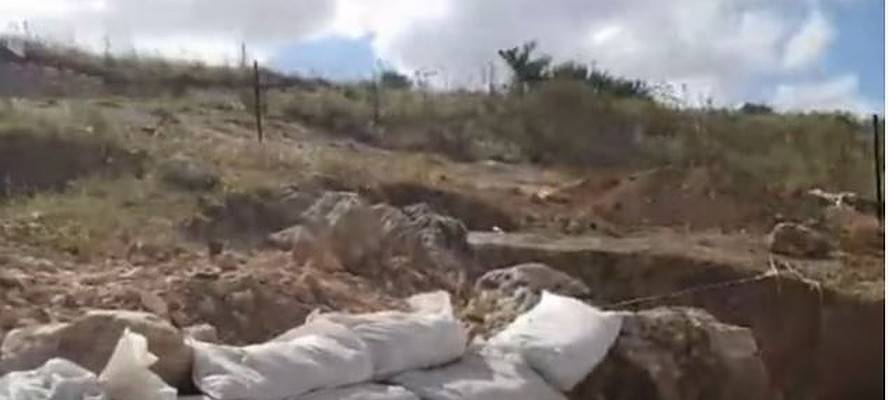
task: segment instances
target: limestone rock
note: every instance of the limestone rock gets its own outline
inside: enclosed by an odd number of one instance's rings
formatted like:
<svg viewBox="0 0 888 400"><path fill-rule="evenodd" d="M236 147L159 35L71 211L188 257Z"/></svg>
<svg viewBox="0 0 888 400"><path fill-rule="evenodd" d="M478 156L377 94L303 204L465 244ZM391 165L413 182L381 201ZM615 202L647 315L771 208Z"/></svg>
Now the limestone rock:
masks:
<svg viewBox="0 0 888 400"><path fill-rule="evenodd" d="M601 398L611 400L636 399L665 400L717 400L774 399L776 391L771 386L766 368L760 358L756 343L749 329L721 323L704 311L698 309L663 307L626 315L619 338L605 359L587 379L570 394L572 399L594 399Z"/></svg>

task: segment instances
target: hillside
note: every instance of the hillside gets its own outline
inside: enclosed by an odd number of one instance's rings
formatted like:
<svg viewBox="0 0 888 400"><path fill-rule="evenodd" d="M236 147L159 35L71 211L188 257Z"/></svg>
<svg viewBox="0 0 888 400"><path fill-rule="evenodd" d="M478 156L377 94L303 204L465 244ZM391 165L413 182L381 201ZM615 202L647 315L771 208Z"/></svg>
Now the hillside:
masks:
<svg viewBox="0 0 888 400"><path fill-rule="evenodd" d="M0 119L0 339L15 328L70 321L89 308L148 310L181 327L210 322L227 343L263 341L300 322L315 308L361 312L400 307L400 298L418 291L444 288L456 295L461 309L472 303L475 279L488 270L538 260L573 275L593 289L592 303L631 311L665 304L699 307L730 323L752 327L775 386L789 396L872 395L879 386L874 359L884 333L873 327L884 307L884 236L873 207L872 151L868 125L842 114L780 114L718 109L677 109L646 99L602 95L574 82L554 80L525 93L444 92L365 85L272 85L264 85L264 141L257 142L250 91L228 78L174 90L118 91L114 83L98 82L88 96L50 94L40 91L3 97ZM268 237L321 212L325 201L375 204L387 227L409 236L433 227L444 235L370 244L377 233L362 222L335 229L305 255ZM802 223L826 237L832 251L816 257L772 254L767 235L780 222ZM775 259L786 274L739 288L620 306L623 301L756 276L774 268ZM836 204L808 192L813 189L858 194ZM850 377L818 382L832 362L845 366ZM82 75L109 76L105 73L64 66ZM861 344L845 354L841 337ZM151 81L151 86L171 89L165 78ZM448 250L445 255L427 249L428 242ZM46 66L49 56L25 62ZM115 68L149 76L145 69Z"/></svg>

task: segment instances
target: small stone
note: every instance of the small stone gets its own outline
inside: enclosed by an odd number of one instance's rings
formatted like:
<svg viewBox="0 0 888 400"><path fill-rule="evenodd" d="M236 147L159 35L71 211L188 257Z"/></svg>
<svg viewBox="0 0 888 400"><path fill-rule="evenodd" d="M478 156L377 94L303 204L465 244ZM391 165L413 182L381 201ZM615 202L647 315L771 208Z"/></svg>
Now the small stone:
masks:
<svg viewBox="0 0 888 400"><path fill-rule="evenodd" d="M217 343L219 341L217 329L213 326L209 324L200 324L183 328L183 332L190 337L203 342L213 343Z"/></svg>
<svg viewBox="0 0 888 400"><path fill-rule="evenodd" d="M26 277L18 271L10 270L0 270L0 288L9 289L15 288L24 289L26 286Z"/></svg>

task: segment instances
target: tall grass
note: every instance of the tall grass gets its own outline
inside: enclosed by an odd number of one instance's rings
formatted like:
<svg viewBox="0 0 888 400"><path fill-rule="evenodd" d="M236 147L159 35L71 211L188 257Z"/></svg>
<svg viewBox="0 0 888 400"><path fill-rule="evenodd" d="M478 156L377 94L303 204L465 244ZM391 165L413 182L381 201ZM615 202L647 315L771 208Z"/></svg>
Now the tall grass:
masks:
<svg viewBox="0 0 888 400"><path fill-rule="evenodd" d="M372 125L372 97L363 86L351 86L294 94L283 106L283 115L336 133L370 139L380 146L442 153L459 160L496 159L576 166L608 166L642 168L670 165L714 167L750 184L776 191L785 191L817 187L834 190L850 190L872 195L872 150L867 146L868 128L848 115L831 113L809 114L750 113L740 110L682 109L666 106L646 99L620 98L599 94L580 83L568 80L552 80L523 95L490 96L471 92L432 93L407 90L387 90L381 94L381 126Z"/></svg>

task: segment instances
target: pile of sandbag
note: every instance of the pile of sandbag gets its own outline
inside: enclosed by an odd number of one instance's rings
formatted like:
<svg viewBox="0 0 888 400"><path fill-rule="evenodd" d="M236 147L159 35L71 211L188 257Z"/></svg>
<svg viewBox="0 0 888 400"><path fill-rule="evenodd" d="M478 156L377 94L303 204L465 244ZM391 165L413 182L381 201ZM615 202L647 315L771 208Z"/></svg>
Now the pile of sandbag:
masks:
<svg viewBox="0 0 888 400"><path fill-rule="evenodd" d="M306 324L263 344L241 347L195 342L194 382L202 392L217 400L276 400L296 397L315 390L336 388L383 379L404 371L441 365L459 358L464 354L468 337L460 322L453 316L449 295L444 291L413 296L408 301L412 309L408 312L386 312L358 315L333 313L310 316Z"/></svg>
<svg viewBox="0 0 888 400"><path fill-rule="evenodd" d="M447 292L432 292L408 298L410 310L360 314L329 313L311 315L304 324L265 343L239 347L189 340L194 356L192 375L195 386L207 400L420 400L497 400L501 399L564 400L562 392L568 391L587 375L604 356L615 340L621 324L621 317L618 313L603 312L574 299L545 292L537 305L487 342L477 341L469 346L466 329L454 316ZM158 359L149 352L146 338L127 329L123 333L107 365L99 376L65 360L53 359L37 370L9 374L0 380L0 400L94 399L99 400L173 400L177 392L148 368Z"/></svg>

